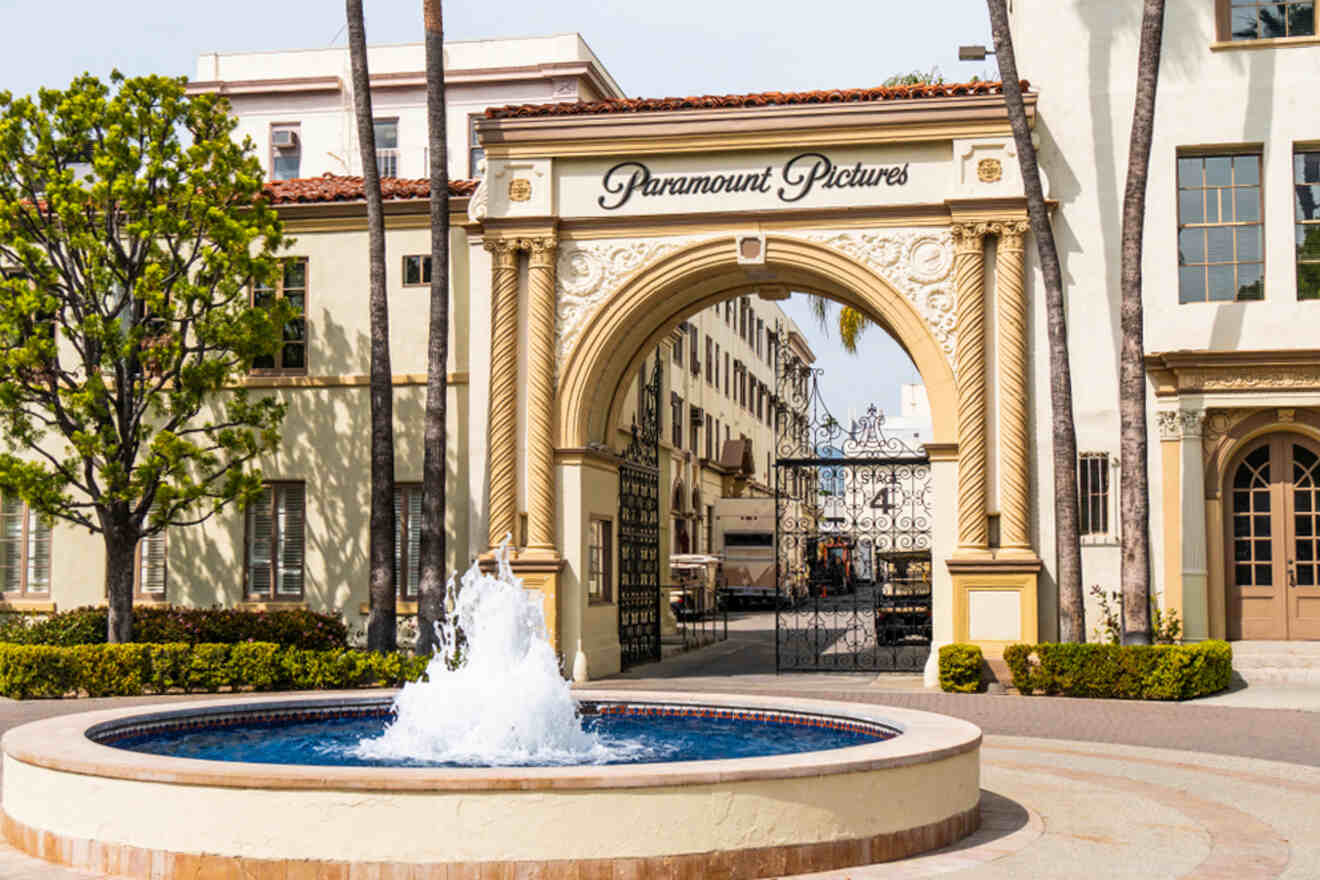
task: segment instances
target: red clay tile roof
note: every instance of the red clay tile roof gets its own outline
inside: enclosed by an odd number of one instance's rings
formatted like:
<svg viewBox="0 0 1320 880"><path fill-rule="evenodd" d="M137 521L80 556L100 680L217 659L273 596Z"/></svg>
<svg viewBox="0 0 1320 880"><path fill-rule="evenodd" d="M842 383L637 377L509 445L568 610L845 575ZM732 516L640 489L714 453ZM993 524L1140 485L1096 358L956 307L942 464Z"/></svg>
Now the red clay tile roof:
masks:
<svg viewBox="0 0 1320 880"><path fill-rule="evenodd" d="M715 95L650 99L612 99L595 102L577 102L546 104L512 105L487 109L485 117L493 119L546 116L606 114L787 105L875 102L1002 94L1002 82L976 82L972 83L938 84L797 92L770 92L735 95ZM1024 79L1020 84L1025 92L1030 86Z"/></svg>
<svg viewBox="0 0 1320 880"><path fill-rule="evenodd" d="M268 182L263 189L273 205L360 200L364 198L363 178L327 174L317 178L301 178ZM382 178L381 183L383 200L425 199L430 195L430 179L414 179ZM477 187L477 180L449 180L449 195L457 197L469 196Z"/></svg>

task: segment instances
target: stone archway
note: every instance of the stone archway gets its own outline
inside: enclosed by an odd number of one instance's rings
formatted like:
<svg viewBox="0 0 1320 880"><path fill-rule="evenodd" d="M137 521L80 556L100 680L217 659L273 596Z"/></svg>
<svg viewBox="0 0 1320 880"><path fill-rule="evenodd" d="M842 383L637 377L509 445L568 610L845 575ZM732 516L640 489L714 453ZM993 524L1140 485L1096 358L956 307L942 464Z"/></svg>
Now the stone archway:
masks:
<svg viewBox="0 0 1320 880"><path fill-rule="evenodd" d="M958 391L951 357L953 343L940 341L928 320L889 282L858 261L827 245L787 235L766 235L764 263L750 267L739 263L734 236L723 236L682 247L641 268L592 307L561 363L556 407L558 448L578 448L605 441L626 392L625 378L634 375L644 356L687 316L735 294L767 288L815 292L857 308L888 332L909 354L922 377L930 399L936 444L958 443ZM948 293L951 303L953 282L950 278Z"/></svg>

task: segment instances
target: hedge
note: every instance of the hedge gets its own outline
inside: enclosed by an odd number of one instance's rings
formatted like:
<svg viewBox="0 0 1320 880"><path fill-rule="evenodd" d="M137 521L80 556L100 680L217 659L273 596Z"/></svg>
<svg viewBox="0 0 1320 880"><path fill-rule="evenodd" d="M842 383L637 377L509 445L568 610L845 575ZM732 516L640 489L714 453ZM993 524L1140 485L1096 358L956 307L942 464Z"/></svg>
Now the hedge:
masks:
<svg viewBox="0 0 1320 880"><path fill-rule="evenodd" d="M983 658L981 649L978 645L957 643L942 646L939 650L939 678L941 689L946 692L965 693L973 693L981 690L981 685Z"/></svg>
<svg viewBox="0 0 1320 880"><path fill-rule="evenodd" d="M1011 645L1004 650L1004 658L1011 671L1014 686L1025 696L1037 693L1081 697L1162 700L1182 700L1214 693L1228 687L1232 669L1232 651L1227 642L1206 641L1187 645L1122 646L1107 644L1063 644Z"/></svg>
<svg viewBox="0 0 1320 880"><path fill-rule="evenodd" d="M268 642L311 650L331 650L347 648L348 628L338 615L313 612L305 609L280 609L257 611L228 608L188 608L140 606L133 608L133 636L136 643L217 643ZM107 608L83 607L53 614L35 621L16 616L0 624L0 641L16 644L65 646L105 644L107 631Z"/></svg>
<svg viewBox="0 0 1320 880"><path fill-rule="evenodd" d="M399 653L383 654L349 650L311 650L259 642L234 644L131 644L81 645L70 647L0 644L0 695L14 699L45 698L85 695L93 697L157 694L175 691L215 693L223 689L264 691L395 686L423 677L429 658Z"/></svg>

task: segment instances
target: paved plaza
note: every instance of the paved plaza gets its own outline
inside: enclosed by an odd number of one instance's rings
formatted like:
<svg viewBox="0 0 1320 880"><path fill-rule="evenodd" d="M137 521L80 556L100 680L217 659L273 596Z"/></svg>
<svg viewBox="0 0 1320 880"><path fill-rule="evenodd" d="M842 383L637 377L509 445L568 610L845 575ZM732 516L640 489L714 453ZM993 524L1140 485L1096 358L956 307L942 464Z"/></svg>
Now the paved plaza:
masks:
<svg viewBox="0 0 1320 880"><path fill-rule="evenodd" d="M983 828L956 846L914 859L811 876L863 879L943 876L954 878L1284 878L1315 880L1320 874L1320 688L1310 685L1266 685L1241 688L1222 696L1179 704L992 695L952 695L924 690L918 677L853 674L773 675L773 614L733 614L729 640L579 688L738 692L849 700L939 712L976 722L986 734L982 754ZM0 728L58 714L116 705L157 703L161 698L0 702ZM6 880L71 880L95 875L52 867L6 848L0 850L0 876Z"/></svg>

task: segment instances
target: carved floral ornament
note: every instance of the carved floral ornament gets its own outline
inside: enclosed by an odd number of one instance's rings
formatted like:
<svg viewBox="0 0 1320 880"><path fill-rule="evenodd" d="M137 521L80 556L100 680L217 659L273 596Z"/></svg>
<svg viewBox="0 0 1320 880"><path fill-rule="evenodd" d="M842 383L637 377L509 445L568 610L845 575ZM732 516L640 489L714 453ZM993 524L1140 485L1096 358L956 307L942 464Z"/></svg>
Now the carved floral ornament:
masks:
<svg viewBox="0 0 1320 880"><path fill-rule="evenodd" d="M1157 420L1162 441L1201 437L1205 431L1207 412L1203 410L1172 410L1156 412Z"/></svg>
<svg viewBox="0 0 1320 880"><path fill-rule="evenodd" d="M953 239L948 229L930 228L895 228L874 230L818 230L796 233L798 237L827 246L865 265L906 298L921 315L952 365L956 339L955 293L953 283ZM696 236L655 239L564 242L558 253L558 359L561 365L577 342L584 327L601 304L639 270L678 249L701 240Z"/></svg>

